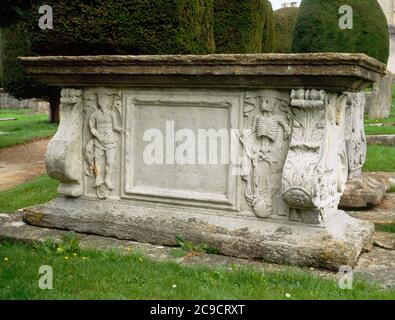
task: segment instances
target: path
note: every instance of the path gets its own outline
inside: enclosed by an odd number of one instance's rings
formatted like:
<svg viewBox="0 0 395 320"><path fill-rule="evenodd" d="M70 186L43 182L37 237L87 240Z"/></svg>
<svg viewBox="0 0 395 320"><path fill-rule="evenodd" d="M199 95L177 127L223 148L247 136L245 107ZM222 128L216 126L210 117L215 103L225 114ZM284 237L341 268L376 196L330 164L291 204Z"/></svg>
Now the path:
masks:
<svg viewBox="0 0 395 320"><path fill-rule="evenodd" d="M48 139L42 139L22 145L13 146L5 149L0 149L0 191L12 188L20 184L31 180L40 175L44 174L46 171L44 159L47 145L49 141Z"/></svg>

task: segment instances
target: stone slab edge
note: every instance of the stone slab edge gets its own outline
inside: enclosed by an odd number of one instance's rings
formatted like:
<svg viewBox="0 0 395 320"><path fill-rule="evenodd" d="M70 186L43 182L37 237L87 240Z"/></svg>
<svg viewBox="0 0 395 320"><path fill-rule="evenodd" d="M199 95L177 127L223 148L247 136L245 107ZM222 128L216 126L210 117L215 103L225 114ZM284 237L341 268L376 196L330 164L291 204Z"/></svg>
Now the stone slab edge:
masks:
<svg viewBox="0 0 395 320"><path fill-rule="evenodd" d="M175 246L177 235L196 244L206 244L218 249L221 254L241 258L261 258L268 262L288 265L312 267L336 270L343 265L354 266L362 250L371 248L374 225L368 222L358 220L350 217L341 210L332 215L325 227L308 226L290 223L286 225L266 220L240 218L224 214L223 216L204 214L200 212L189 213L187 218L180 207L174 207L158 205L152 206L131 205L106 201L99 204L88 200L59 197L50 203L25 209L23 219L26 223L37 226L60 229L99 235L160 245Z"/></svg>

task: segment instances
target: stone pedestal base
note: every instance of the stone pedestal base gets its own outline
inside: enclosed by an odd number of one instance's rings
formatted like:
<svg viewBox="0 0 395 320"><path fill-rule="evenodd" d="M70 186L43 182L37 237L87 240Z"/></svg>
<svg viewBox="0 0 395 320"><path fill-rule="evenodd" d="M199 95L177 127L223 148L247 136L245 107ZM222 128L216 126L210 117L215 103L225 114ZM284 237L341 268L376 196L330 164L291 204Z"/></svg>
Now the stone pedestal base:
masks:
<svg viewBox="0 0 395 320"><path fill-rule="evenodd" d="M306 225L298 223L263 220L253 217L249 218L233 215L228 212L214 212L210 209L176 207L167 205L135 204L112 201L101 202L84 199L72 199L64 197L59 197L50 203L25 209L24 221L32 225L69 230L149 243L172 246L176 244L176 235L196 244L205 244L217 248L221 254L243 258L260 258L273 263L323 268L336 270L343 265L354 266L361 252L365 249L369 249L374 228L373 224L349 217L346 213L339 211L331 215L323 226Z"/></svg>

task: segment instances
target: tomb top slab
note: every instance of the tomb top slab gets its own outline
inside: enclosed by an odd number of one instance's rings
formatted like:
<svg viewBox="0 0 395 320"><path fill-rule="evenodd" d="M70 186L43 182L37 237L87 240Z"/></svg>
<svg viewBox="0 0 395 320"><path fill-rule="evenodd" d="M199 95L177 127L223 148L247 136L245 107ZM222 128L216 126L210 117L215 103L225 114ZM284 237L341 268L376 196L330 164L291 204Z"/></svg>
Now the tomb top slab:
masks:
<svg viewBox="0 0 395 320"><path fill-rule="evenodd" d="M363 54L329 53L312 53L310 54L269 54L189 55L155 55L143 56L119 55L101 56L65 56L23 57L19 58L28 73L34 77L50 85L65 87L71 86L78 87L110 85L115 86L137 86L184 87L197 86L251 88L299 88L318 87L334 91L359 90L369 83L377 81L385 74L386 66L378 61Z"/></svg>

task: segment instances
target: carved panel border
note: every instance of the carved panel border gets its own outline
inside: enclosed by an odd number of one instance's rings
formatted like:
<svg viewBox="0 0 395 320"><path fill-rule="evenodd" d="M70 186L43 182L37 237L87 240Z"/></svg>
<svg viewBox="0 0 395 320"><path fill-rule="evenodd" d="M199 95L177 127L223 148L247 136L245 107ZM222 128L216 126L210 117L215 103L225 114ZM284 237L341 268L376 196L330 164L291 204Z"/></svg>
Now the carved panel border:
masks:
<svg viewBox="0 0 395 320"><path fill-rule="evenodd" d="M229 130L235 129L239 127L240 117L241 93L207 92L200 91L196 92L176 90L170 92L171 99L168 91L149 90L145 91L140 90L135 92L131 91L124 92L123 97L123 102L125 109L124 127L128 134L123 142L124 147L123 150L136 150L134 139L130 137L135 131L135 123L129 119L135 119L134 114L139 111L137 109L145 106L182 107L219 108L228 110L228 121L230 125ZM135 200L165 203L188 206L195 206L216 209L225 209L235 211L240 211L239 178L236 174L233 166L229 165L227 170L226 185L226 193L223 195L207 192L184 191L166 188L161 188L141 186L135 186L133 181L135 166L133 162L133 158L126 152L122 156L121 172L122 184L121 198Z"/></svg>

